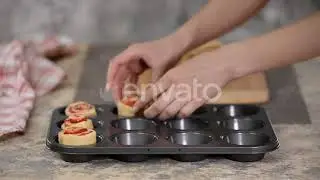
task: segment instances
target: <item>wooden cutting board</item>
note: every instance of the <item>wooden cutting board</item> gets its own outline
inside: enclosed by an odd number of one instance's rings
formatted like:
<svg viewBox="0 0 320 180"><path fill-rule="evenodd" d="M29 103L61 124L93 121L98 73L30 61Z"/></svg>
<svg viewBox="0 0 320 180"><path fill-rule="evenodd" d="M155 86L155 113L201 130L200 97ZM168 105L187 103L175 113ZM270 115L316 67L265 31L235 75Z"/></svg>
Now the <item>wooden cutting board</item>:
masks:
<svg viewBox="0 0 320 180"><path fill-rule="evenodd" d="M269 91L267 83L265 73L256 73L234 80L226 85L222 90L222 96L216 101L209 101L210 104L214 103L215 104L260 104L265 103L269 101ZM222 46L220 42L216 41L211 41L194 49L187 53L182 57L177 65L192 58L192 57L204 52L212 51ZM140 84L148 84L151 80L151 74L152 74L151 70L147 70L140 76L139 81Z"/></svg>

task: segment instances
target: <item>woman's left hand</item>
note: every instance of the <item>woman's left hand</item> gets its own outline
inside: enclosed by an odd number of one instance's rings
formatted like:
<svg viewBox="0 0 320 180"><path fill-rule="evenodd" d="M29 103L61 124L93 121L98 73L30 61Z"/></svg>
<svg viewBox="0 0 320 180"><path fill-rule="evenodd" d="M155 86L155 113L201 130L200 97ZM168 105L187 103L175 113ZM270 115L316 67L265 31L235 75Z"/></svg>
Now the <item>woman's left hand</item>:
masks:
<svg viewBox="0 0 320 180"><path fill-rule="evenodd" d="M185 117L190 115L198 108L208 101L214 98L218 98L221 94L221 88L233 78L233 70L227 61L225 59L231 54L224 53L220 50L213 51L215 52L204 53L189 60L170 70L165 74L155 83L147 87L145 91L143 91L140 100L135 105L136 112L152 102L151 106L144 111L144 115L148 118L153 118L157 116L163 120L170 118L177 115L180 117Z"/></svg>

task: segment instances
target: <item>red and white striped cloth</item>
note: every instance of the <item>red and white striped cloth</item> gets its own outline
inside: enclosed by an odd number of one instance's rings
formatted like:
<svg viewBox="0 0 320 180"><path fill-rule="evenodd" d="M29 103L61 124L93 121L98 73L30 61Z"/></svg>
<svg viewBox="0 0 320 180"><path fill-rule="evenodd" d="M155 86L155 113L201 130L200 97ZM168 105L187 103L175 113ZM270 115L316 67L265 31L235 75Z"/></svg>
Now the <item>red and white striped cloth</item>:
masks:
<svg viewBox="0 0 320 180"><path fill-rule="evenodd" d="M45 94L54 88L64 79L65 75L63 70L52 62L41 55L37 49L35 44L31 42L14 41L0 48L0 136L17 132L19 133L24 132L27 120L34 105L35 98Z"/></svg>

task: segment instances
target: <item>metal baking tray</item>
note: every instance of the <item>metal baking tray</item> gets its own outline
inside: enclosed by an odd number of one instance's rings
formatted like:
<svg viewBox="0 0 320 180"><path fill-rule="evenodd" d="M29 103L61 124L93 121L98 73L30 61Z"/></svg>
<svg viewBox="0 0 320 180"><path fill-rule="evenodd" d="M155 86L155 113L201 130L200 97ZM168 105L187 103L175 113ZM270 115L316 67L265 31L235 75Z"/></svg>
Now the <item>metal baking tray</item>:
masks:
<svg viewBox="0 0 320 180"><path fill-rule="evenodd" d="M265 110L257 105L205 105L196 110L192 115L185 119L173 118L165 121L161 121L157 119L147 119L143 117L126 118L117 116L117 107L113 104L94 104L97 111L97 118L92 118L97 137L97 144L89 146L66 146L58 143L58 133L65 117L64 111L66 106L57 108L53 112L50 125L47 136L46 144L49 149L60 154L62 159L69 162L84 162L99 158L111 158L129 162L138 162L145 161L153 157L169 157L179 161L200 161L212 156L222 156L235 161L248 162L258 161L264 158L265 154L279 148L279 143L269 119Z"/></svg>

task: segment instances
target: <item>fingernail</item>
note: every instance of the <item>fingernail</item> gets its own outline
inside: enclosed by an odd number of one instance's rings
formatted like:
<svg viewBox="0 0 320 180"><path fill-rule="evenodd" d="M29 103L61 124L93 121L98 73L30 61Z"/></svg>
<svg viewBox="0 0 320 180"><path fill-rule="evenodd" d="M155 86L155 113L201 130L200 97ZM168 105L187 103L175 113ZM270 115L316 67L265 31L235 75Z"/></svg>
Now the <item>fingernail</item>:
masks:
<svg viewBox="0 0 320 180"><path fill-rule="evenodd" d="M145 117L150 119L154 117L155 116L153 116L149 113L144 113Z"/></svg>

